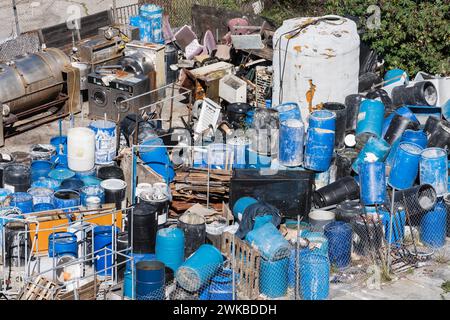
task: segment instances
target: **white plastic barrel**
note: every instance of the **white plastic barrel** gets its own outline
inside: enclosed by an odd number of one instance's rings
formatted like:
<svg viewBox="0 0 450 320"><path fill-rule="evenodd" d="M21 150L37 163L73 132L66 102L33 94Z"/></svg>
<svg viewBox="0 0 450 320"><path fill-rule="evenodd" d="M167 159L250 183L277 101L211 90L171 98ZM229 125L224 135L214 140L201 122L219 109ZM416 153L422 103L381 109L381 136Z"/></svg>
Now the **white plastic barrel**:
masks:
<svg viewBox="0 0 450 320"><path fill-rule="evenodd" d="M95 164L95 135L94 131L88 128L82 127L75 128L68 129L68 148L67 152L68 156L68 165L70 170L77 171L87 171L93 169Z"/></svg>
<svg viewBox="0 0 450 320"><path fill-rule="evenodd" d="M304 123L308 127L309 112L307 96L314 91L312 102L312 107L322 103L331 102L345 103L345 99L348 95L358 93L360 42L356 24L352 20L337 16L326 16L324 17L309 17L286 20L276 32L273 40L274 46L273 67L274 71L273 86L273 105L276 106L282 103L295 102L299 105ZM311 25L307 25L312 22L318 22Z"/></svg>

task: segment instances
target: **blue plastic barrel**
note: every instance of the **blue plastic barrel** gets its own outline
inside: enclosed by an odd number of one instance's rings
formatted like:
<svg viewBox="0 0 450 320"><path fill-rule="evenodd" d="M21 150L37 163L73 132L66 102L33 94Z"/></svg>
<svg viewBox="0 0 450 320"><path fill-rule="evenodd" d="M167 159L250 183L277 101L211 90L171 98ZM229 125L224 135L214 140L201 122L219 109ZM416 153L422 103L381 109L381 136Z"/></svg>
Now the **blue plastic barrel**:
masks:
<svg viewBox="0 0 450 320"><path fill-rule="evenodd" d="M395 246L399 246L402 244L405 231L406 219L406 211L402 208L391 216L388 212L382 212L382 221L384 226L385 234L385 238L387 242ZM392 228L391 226L392 223Z"/></svg>
<svg viewBox="0 0 450 320"><path fill-rule="evenodd" d="M272 299L282 297L286 295L288 286L288 279L289 257L284 258L276 261L269 261L265 259L261 259L260 266L260 281L259 285L260 293Z"/></svg>
<svg viewBox="0 0 450 320"><path fill-rule="evenodd" d="M359 167L362 162L369 161L373 161L384 162L390 150L391 146L383 139L378 138L374 137L370 137L359 154L352 166L352 169L357 173L359 173Z"/></svg>
<svg viewBox="0 0 450 320"><path fill-rule="evenodd" d="M67 179L73 178L75 175L75 173L69 169L65 168L58 168L60 169L55 169L49 172L48 177L55 179L61 182Z"/></svg>
<svg viewBox="0 0 450 320"><path fill-rule="evenodd" d="M43 178L47 177L52 168L53 164L52 162L44 160L37 160L32 162L31 167L31 177L32 181L35 181L39 179L39 178Z"/></svg>
<svg viewBox="0 0 450 320"><path fill-rule="evenodd" d="M306 231L302 233L302 237L306 239L312 244L315 246L311 250L311 252L317 254L323 255L328 257L328 240L325 236L323 232L318 232Z"/></svg>
<svg viewBox="0 0 450 320"><path fill-rule="evenodd" d="M85 186L99 186L101 184L102 180L96 177L91 176L87 176L87 177L80 178L83 182Z"/></svg>
<svg viewBox="0 0 450 320"><path fill-rule="evenodd" d="M156 244L155 248L157 261L158 260L164 263L164 264L175 272L177 271L184 261L184 246L185 244L184 233L181 229L177 228L166 228L158 231L156 237Z"/></svg>
<svg viewBox="0 0 450 320"><path fill-rule="evenodd" d="M243 197L241 198L240 198L234 203L232 211L235 218L241 220L243 215L245 211L249 206L258 202L259 201L251 197Z"/></svg>
<svg viewBox="0 0 450 320"><path fill-rule="evenodd" d="M90 170L86 171L79 171L75 172L75 176L74 178L82 180L83 178L88 177L96 177L97 173L97 167L95 167Z"/></svg>
<svg viewBox="0 0 450 320"><path fill-rule="evenodd" d="M328 240L329 250L329 255L330 263L340 269L350 266L351 260L352 236L352 228L350 224L340 221L335 221L325 226L324 233Z"/></svg>
<svg viewBox="0 0 450 320"><path fill-rule="evenodd" d="M49 188L44 188L38 187L40 188L29 188L27 192L32 195L33 199L33 204L35 205L41 203L53 203L53 198L54 190Z"/></svg>
<svg viewBox="0 0 450 320"><path fill-rule="evenodd" d="M55 190L59 189L60 183L58 180L50 178L39 178L39 179L33 182L32 181L31 187L34 188L47 188L51 189L55 191Z"/></svg>
<svg viewBox="0 0 450 320"><path fill-rule="evenodd" d="M330 265L328 257L323 255L317 254L308 250L303 250L300 255L300 295L303 300L324 300L328 298L329 292L329 287Z"/></svg>
<svg viewBox="0 0 450 320"><path fill-rule="evenodd" d="M276 227L271 223L267 223L257 229L250 231L246 236L245 240L249 243L254 247L258 249L262 257L268 260L277 260L282 259L290 256L290 250L289 243L282 235Z"/></svg>
<svg viewBox="0 0 450 320"><path fill-rule="evenodd" d="M130 271L125 271L124 275L123 292L123 296L132 299L133 297L133 285L132 280L133 282L132 272Z"/></svg>
<svg viewBox="0 0 450 320"><path fill-rule="evenodd" d="M59 209L70 208L80 206L80 194L77 192L73 190L62 189L57 191L54 194L54 198L53 202L55 206L55 208Z"/></svg>
<svg viewBox="0 0 450 320"><path fill-rule="evenodd" d="M114 258L114 254L112 250L112 244L114 237L113 232L116 231L116 240L117 238L117 234L121 231L117 226L114 230L114 226L96 226L93 231L94 243L94 254L96 258L94 265L95 269L98 274L103 276L112 274L112 267Z"/></svg>
<svg viewBox="0 0 450 320"><path fill-rule="evenodd" d="M84 185L84 182L80 179L78 179L74 177L75 178L66 179L61 182L60 189L63 189L79 191Z"/></svg>
<svg viewBox="0 0 450 320"><path fill-rule="evenodd" d="M201 292L199 296L199 300L220 300L224 301L233 299L233 273L231 269L226 269L219 271L219 273L212 278L209 285Z"/></svg>
<svg viewBox="0 0 450 320"><path fill-rule="evenodd" d="M249 162L248 155L249 157L248 149L250 145L251 141L250 140L242 139L228 139L227 142L227 147L231 149L234 154L233 167L235 169L242 169L246 168Z"/></svg>
<svg viewBox="0 0 450 320"><path fill-rule="evenodd" d="M315 111L310 114L309 119L309 125L308 129L312 128L325 129L333 131L337 130L336 129L336 116L333 112L326 110L322 110L318 111Z"/></svg>
<svg viewBox="0 0 450 320"><path fill-rule="evenodd" d="M288 287L291 288L295 288L297 279L300 276L297 270L300 270L299 265L300 267L300 255L303 250L309 250L308 248L304 249L301 248L300 247L298 251L296 248L291 248L291 253L289 258L288 275ZM298 260L296 260L296 252L298 253L297 256L298 256Z"/></svg>
<svg viewBox="0 0 450 320"><path fill-rule="evenodd" d="M116 125L114 122L105 120L97 120L90 123L89 128L94 131L95 135L95 163L101 165L105 165L112 164L117 154L117 146Z"/></svg>
<svg viewBox="0 0 450 320"><path fill-rule="evenodd" d="M134 266L135 264L141 261L149 261L156 260L156 254L152 253L147 253L143 254L137 253L132 253L128 254L133 258ZM129 259L126 264L126 271L130 271L132 270L131 265L131 259Z"/></svg>
<svg viewBox="0 0 450 320"><path fill-rule="evenodd" d="M389 127L391 122L395 115L400 115L409 119L413 122L419 122L417 118L413 112L408 108L408 107L404 106L397 109L392 113L384 120L383 125L382 136L384 137Z"/></svg>
<svg viewBox="0 0 450 320"><path fill-rule="evenodd" d="M313 128L309 128L307 133L306 144L304 155L304 167L311 170L321 172L327 171L329 169L333 155L335 140L335 131L327 129Z"/></svg>
<svg viewBox="0 0 450 320"><path fill-rule="evenodd" d="M56 148L57 154L67 154L67 136L55 136L50 139L50 144L54 146Z"/></svg>
<svg viewBox="0 0 450 320"><path fill-rule="evenodd" d="M425 149L428 141L426 133L422 130L415 130L407 129L403 134L401 140L401 142L408 142L413 143L418 145L422 148Z"/></svg>
<svg viewBox="0 0 450 320"><path fill-rule="evenodd" d="M402 190L407 189L413 186L418 174L420 157L421 152L423 149L418 145L411 143L405 142L401 142L395 156L391 170L388 182L391 187L398 190Z"/></svg>
<svg viewBox="0 0 450 320"><path fill-rule="evenodd" d="M386 72L384 78L385 83L384 86L386 86L399 82L399 84L402 84L402 77L405 77L406 81L409 81L409 77L407 73L404 70L396 68L397 69L392 69Z"/></svg>
<svg viewBox="0 0 450 320"><path fill-rule="evenodd" d="M24 192L15 192L17 193L13 193L10 195L11 199L10 204L12 207L16 207L21 210L21 212L25 214L33 212L33 197L31 194Z"/></svg>
<svg viewBox="0 0 450 320"><path fill-rule="evenodd" d="M145 4L140 7L141 24L144 28L144 32L141 36L141 41L159 44L164 44L163 29L163 9L157 5L151 4Z"/></svg>
<svg viewBox="0 0 450 320"><path fill-rule="evenodd" d="M301 165L303 161L303 155L304 141L305 131L303 123L301 120L293 119L289 119L281 123L279 139L280 139L279 146L279 161L281 165L288 167L296 167Z"/></svg>
<svg viewBox="0 0 450 320"><path fill-rule="evenodd" d="M104 204L105 200L105 191L101 186L97 185L91 185L89 186L85 186L80 189L80 195L81 205L87 207L89 203L90 204L94 203L98 203L99 205Z"/></svg>
<svg viewBox="0 0 450 320"><path fill-rule="evenodd" d="M432 185L435 190L438 197L444 196L447 192L448 188L448 172L447 153L444 149L440 148L428 148L423 150L421 154L420 165L420 184L428 184Z"/></svg>
<svg viewBox="0 0 450 320"><path fill-rule="evenodd" d="M59 257L65 255L69 255L78 258L78 244L76 235L72 233L68 232L56 232L50 234L48 240L48 253L49 257Z"/></svg>
<svg viewBox="0 0 450 320"><path fill-rule="evenodd" d="M381 162L363 162L360 166L360 173L359 177L360 185L361 202L366 205L384 204L386 197L386 173L385 164Z"/></svg>
<svg viewBox="0 0 450 320"><path fill-rule="evenodd" d="M151 138L141 144L140 153L140 157L144 164L150 167L157 173L167 182L171 182L175 176L175 172L173 166L171 162L166 148L161 138Z"/></svg>
<svg viewBox="0 0 450 320"><path fill-rule="evenodd" d="M420 231L420 237L421 241L427 246L433 248L439 248L444 246L446 241L447 221L447 212L445 204L443 200L438 201L435 206L435 207L424 215L421 220Z"/></svg>
<svg viewBox="0 0 450 320"><path fill-rule="evenodd" d="M199 290L202 287L216 274L223 262L223 257L220 251L212 245L203 244L181 265L176 273L176 279L178 284L184 289L191 292Z"/></svg>
<svg viewBox="0 0 450 320"><path fill-rule="evenodd" d="M379 138L381 137L382 133L384 117L384 104L377 100L366 99L361 102L359 110L356 132L357 137L358 137L364 134L371 134Z"/></svg>
<svg viewBox="0 0 450 320"><path fill-rule="evenodd" d="M51 203L39 203L34 205L33 206L33 212L39 212L43 211L54 210L55 208L55 206Z"/></svg>
<svg viewBox="0 0 450 320"><path fill-rule="evenodd" d="M297 120L302 121L302 117L301 114L300 109L297 103L291 102L287 102L289 103L284 103L273 108L279 112L279 116L280 122L281 123L288 120Z"/></svg>
<svg viewBox="0 0 450 320"><path fill-rule="evenodd" d="M136 267L136 300L164 300L165 294L165 267L164 263L156 260L150 261L144 261L137 262Z"/></svg>

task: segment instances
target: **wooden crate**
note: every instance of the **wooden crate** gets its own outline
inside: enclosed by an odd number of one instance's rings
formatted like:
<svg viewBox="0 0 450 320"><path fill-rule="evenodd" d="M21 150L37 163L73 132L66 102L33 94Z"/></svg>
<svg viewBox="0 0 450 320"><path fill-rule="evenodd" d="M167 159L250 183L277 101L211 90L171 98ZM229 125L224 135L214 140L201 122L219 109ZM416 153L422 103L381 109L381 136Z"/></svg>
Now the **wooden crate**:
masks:
<svg viewBox="0 0 450 320"><path fill-rule="evenodd" d="M225 232L222 237L222 252L231 262L233 258L233 237L234 239L234 270L237 275L238 273L237 294L239 299L252 300L258 298L259 294L260 255L258 251L254 249L247 243L232 234Z"/></svg>

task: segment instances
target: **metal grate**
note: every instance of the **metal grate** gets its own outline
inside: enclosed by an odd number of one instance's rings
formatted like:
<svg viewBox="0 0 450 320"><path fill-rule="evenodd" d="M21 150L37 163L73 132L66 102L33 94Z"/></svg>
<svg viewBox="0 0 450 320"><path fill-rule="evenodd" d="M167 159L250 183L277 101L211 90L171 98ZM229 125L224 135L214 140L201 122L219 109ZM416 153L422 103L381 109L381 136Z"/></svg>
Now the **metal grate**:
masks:
<svg viewBox="0 0 450 320"><path fill-rule="evenodd" d="M273 74L270 67L257 66L256 69L256 101L257 107L264 107L267 94L272 86L273 76Z"/></svg>
<svg viewBox="0 0 450 320"><path fill-rule="evenodd" d="M0 61L8 61L12 60L16 56L34 53L38 52L41 44L39 38L38 32L29 32L21 34L18 38L8 40L0 44Z"/></svg>

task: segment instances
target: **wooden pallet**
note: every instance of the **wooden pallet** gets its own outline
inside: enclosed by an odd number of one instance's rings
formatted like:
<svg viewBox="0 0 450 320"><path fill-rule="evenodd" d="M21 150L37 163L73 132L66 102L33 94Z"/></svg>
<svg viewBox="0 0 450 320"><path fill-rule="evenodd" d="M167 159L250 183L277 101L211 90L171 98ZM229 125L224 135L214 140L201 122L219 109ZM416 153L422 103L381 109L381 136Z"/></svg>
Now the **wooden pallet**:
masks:
<svg viewBox="0 0 450 320"><path fill-rule="evenodd" d="M18 300L54 300L56 297L60 289L59 289L57 284L48 280L48 279L41 277L43 276L38 276L33 282L29 282L24 288L18 296Z"/></svg>
<svg viewBox="0 0 450 320"><path fill-rule="evenodd" d="M58 295L57 300L96 300L97 294L99 289L100 283L101 282L96 279L95 279L90 282L83 285L79 288L75 290L74 290Z"/></svg>
<svg viewBox="0 0 450 320"><path fill-rule="evenodd" d="M233 236L234 238L234 270L237 275L238 273L237 295L239 299L251 300L256 299L259 295L259 283L260 255L258 251L252 248L249 244L242 240L227 232L222 235L222 251L229 260L233 260Z"/></svg>

